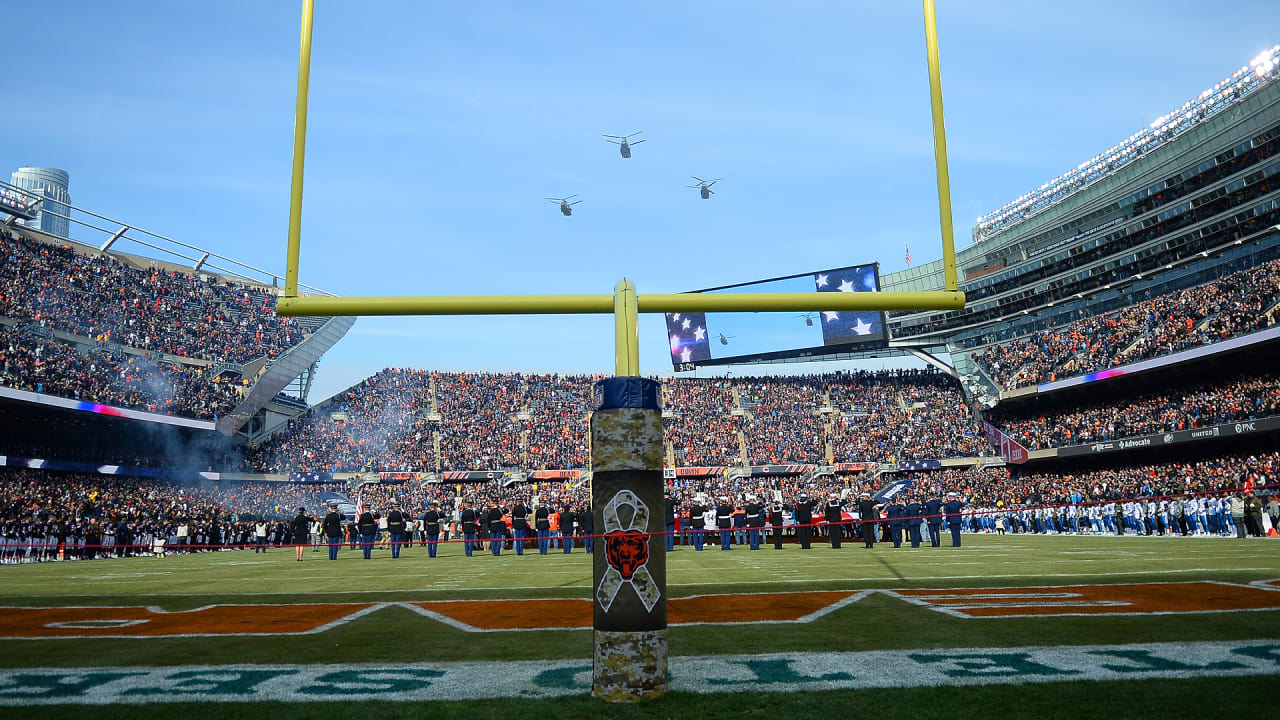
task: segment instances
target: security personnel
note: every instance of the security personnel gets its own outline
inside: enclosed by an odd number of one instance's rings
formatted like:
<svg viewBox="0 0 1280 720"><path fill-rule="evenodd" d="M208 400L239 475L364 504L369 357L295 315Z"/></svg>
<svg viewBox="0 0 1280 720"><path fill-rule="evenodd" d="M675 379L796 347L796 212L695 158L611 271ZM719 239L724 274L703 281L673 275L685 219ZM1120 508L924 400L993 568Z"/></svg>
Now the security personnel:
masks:
<svg viewBox="0 0 1280 720"><path fill-rule="evenodd" d="M842 508L837 495L831 494L824 508L824 519L826 520L828 537L831 548L840 549L843 531L843 519Z"/></svg>
<svg viewBox="0 0 1280 720"><path fill-rule="evenodd" d="M731 548L730 543L733 514L734 509L726 496L722 496L716 509L716 523L720 538L722 551L729 551Z"/></svg>
<svg viewBox="0 0 1280 720"><path fill-rule="evenodd" d="M366 509L357 519L357 527L360 538L360 544L363 554L364 559L370 559L373 545L378 527L375 519L370 511Z"/></svg>
<svg viewBox="0 0 1280 720"><path fill-rule="evenodd" d="M534 513L535 530L537 534L539 554L544 555L548 554L550 542L550 532L549 509L544 505L540 505L535 508Z"/></svg>
<svg viewBox="0 0 1280 720"><path fill-rule="evenodd" d="M666 551L671 553L674 549L675 535L675 503L668 490L664 495L664 518L666 535L665 540Z"/></svg>
<svg viewBox="0 0 1280 720"><path fill-rule="evenodd" d="M805 550L810 549L813 517L814 502L808 498L807 494L801 493L797 499L794 512L794 520L796 528L797 539L801 548Z"/></svg>
<svg viewBox="0 0 1280 720"><path fill-rule="evenodd" d="M783 510L783 505L779 502L775 501L769 507L769 518L772 528L774 549L782 550Z"/></svg>
<svg viewBox="0 0 1280 720"><path fill-rule="evenodd" d="M905 508L900 501L895 498L886 508L886 512L891 539L895 548L901 548L903 523L902 519L905 513Z"/></svg>
<svg viewBox="0 0 1280 720"><path fill-rule="evenodd" d="M525 544L525 539L528 534L528 508L524 505L523 500L517 500L516 504L511 508L513 540L514 547L517 555L522 557Z"/></svg>
<svg viewBox="0 0 1280 720"><path fill-rule="evenodd" d="M402 544L404 540L404 535L406 527L406 521L404 515L399 509L397 501L391 500L391 509L387 515L387 527L390 538L390 546L393 559L399 558Z"/></svg>
<svg viewBox="0 0 1280 720"><path fill-rule="evenodd" d="M930 492L928 499L924 505L924 513L928 527L928 532L932 548L940 546L940 530L942 522L942 503L936 492Z"/></svg>
<svg viewBox="0 0 1280 720"><path fill-rule="evenodd" d="M595 539L594 524L594 515L589 503L579 506L577 515L578 527L578 532L582 537L585 552L590 553L594 553L594 543Z"/></svg>
<svg viewBox="0 0 1280 720"><path fill-rule="evenodd" d="M694 501L690 508L691 525L693 530L693 538L695 551L702 551L704 544L705 521L704 517L705 511L704 507L698 502Z"/></svg>
<svg viewBox="0 0 1280 720"><path fill-rule="evenodd" d="M442 517L442 515L439 510L437 501L432 501L427 512L423 514L424 540L427 544L429 558L435 558L437 553Z"/></svg>
<svg viewBox="0 0 1280 720"><path fill-rule="evenodd" d="M460 517L462 524L464 543L464 550L466 557L472 557L475 543L479 517L472 501L467 501L464 508L461 513Z"/></svg>
<svg viewBox="0 0 1280 720"><path fill-rule="evenodd" d="M867 492L863 492L858 504L864 548L873 548L875 541L875 525L879 518L879 511L880 505L875 502Z"/></svg>
<svg viewBox="0 0 1280 720"><path fill-rule="evenodd" d="M292 541L295 546L297 561L302 561L311 520L305 514L305 507L299 507L298 512L292 521L290 526L293 536Z"/></svg>
<svg viewBox="0 0 1280 720"><path fill-rule="evenodd" d="M960 498L958 494L953 492L948 494L949 499L944 506L948 526L952 536L952 547L961 547L961 542L960 532L961 530L961 511L965 504Z"/></svg>
<svg viewBox="0 0 1280 720"><path fill-rule="evenodd" d="M759 550L761 545L761 534L764 523L764 510L761 504L756 500L755 496L750 496L745 507L749 544L751 550Z"/></svg>
<svg viewBox="0 0 1280 720"><path fill-rule="evenodd" d="M504 511L500 504L496 503L488 510L487 516L490 544L490 548L493 556L498 557L505 542L505 523L503 519Z"/></svg>
<svg viewBox="0 0 1280 720"><path fill-rule="evenodd" d="M921 544L922 538L920 525L923 506L916 497L911 497L905 507L905 521L908 534L912 548L919 548Z"/></svg>
<svg viewBox="0 0 1280 720"><path fill-rule="evenodd" d="M574 544L574 528L577 516L570 505L566 504L559 516L559 526L563 547L563 554L570 554Z"/></svg>
<svg viewBox="0 0 1280 720"><path fill-rule="evenodd" d="M338 511L336 503L330 503L328 511L322 523L322 529L328 545L330 560L336 560L341 542L343 527L342 516Z"/></svg>

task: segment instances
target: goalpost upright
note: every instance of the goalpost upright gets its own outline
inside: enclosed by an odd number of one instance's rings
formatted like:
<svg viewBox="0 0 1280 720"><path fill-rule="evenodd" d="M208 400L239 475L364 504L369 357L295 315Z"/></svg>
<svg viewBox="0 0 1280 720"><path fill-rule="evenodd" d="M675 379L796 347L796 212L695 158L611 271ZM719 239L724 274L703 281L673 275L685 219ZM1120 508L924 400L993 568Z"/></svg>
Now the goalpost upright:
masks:
<svg viewBox="0 0 1280 720"><path fill-rule="evenodd" d="M612 294L547 295L304 297L297 294L314 0L303 0L284 295L276 303L281 316L548 314L613 314L615 319L615 377L598 382L601 402L590 422L592 465L592 512L605 537L594 549L593 588L595 642L592 694L612 702L631 702L663 696L668 686L667 670L665 544L662 519L661 414L656 383L639 377L638 313L695 312L961 310L966 302L957 280L934 0L923 0L939 214L945 289L939 291L856 293L794 293L638 294L634 282L625 278L617 283Z"/></svg>

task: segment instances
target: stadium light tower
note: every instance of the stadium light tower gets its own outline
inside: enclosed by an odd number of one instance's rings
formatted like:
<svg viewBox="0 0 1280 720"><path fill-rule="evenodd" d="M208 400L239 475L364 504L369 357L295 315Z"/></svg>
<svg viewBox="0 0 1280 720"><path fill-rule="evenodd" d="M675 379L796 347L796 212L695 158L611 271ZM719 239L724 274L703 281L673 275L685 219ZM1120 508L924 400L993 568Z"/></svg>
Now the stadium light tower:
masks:
<svg viewBox="0 0 1280 720"><path fill-rule="evenodd" d="M934 0L923 0L945 291L854 293L813 293L637 294L635 284L626 277L616 284L612 295L300 297L298 280L304 168L314 0L303 0L294 138L285 289L276 306L281 316L546 314L614 314L615 324L615 376L597 383L600 404L591 419L592 506L597 528L604 528L605 542L597 543L594 556L594 652L593 695L611 702L632 702L664 696L668 686L667 668L665 547L661 510L663 506L660 392L656 382L639 377L638 313L961 310L966 302L957 282Z"/></svg>

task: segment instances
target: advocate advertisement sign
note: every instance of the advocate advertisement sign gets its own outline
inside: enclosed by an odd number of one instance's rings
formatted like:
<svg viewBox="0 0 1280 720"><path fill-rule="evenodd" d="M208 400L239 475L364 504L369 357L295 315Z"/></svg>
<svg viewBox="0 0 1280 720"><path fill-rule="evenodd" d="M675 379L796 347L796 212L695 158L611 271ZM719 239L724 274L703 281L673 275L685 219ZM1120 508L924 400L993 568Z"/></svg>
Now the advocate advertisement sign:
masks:
<svg viewBox="0 0 1280 720"><path fill-rule="evenodd" d="M1280 416L1223 424L1200 428L1140 436L1115 440L1097 442L1086 445L1061 447L1057 449L1057 457L1068 457L1115 452L1149 447L1166 446L1225 437L1239 436L1280 430Z"/></svg>

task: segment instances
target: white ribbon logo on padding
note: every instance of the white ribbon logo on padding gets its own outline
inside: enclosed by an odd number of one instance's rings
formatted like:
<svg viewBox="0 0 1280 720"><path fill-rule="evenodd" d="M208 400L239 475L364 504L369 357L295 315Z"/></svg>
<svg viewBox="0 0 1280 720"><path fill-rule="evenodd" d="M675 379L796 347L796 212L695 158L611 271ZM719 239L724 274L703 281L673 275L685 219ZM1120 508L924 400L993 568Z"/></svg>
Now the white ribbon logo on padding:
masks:
<svg viewBox="0 0 1280 720"><path fill-rule="evenodd" d="M648 529L649 509L631 490L621 490L603 508L605 551L608 566L597 589L596 597L604 611L608 612L614 600L624 585L630 585L648 611L652 610L661 597L661 592L647 568L649 556L649 542ZM630 523L624 525L619 518L618 508L630 505L634 510Z"/></svg>

